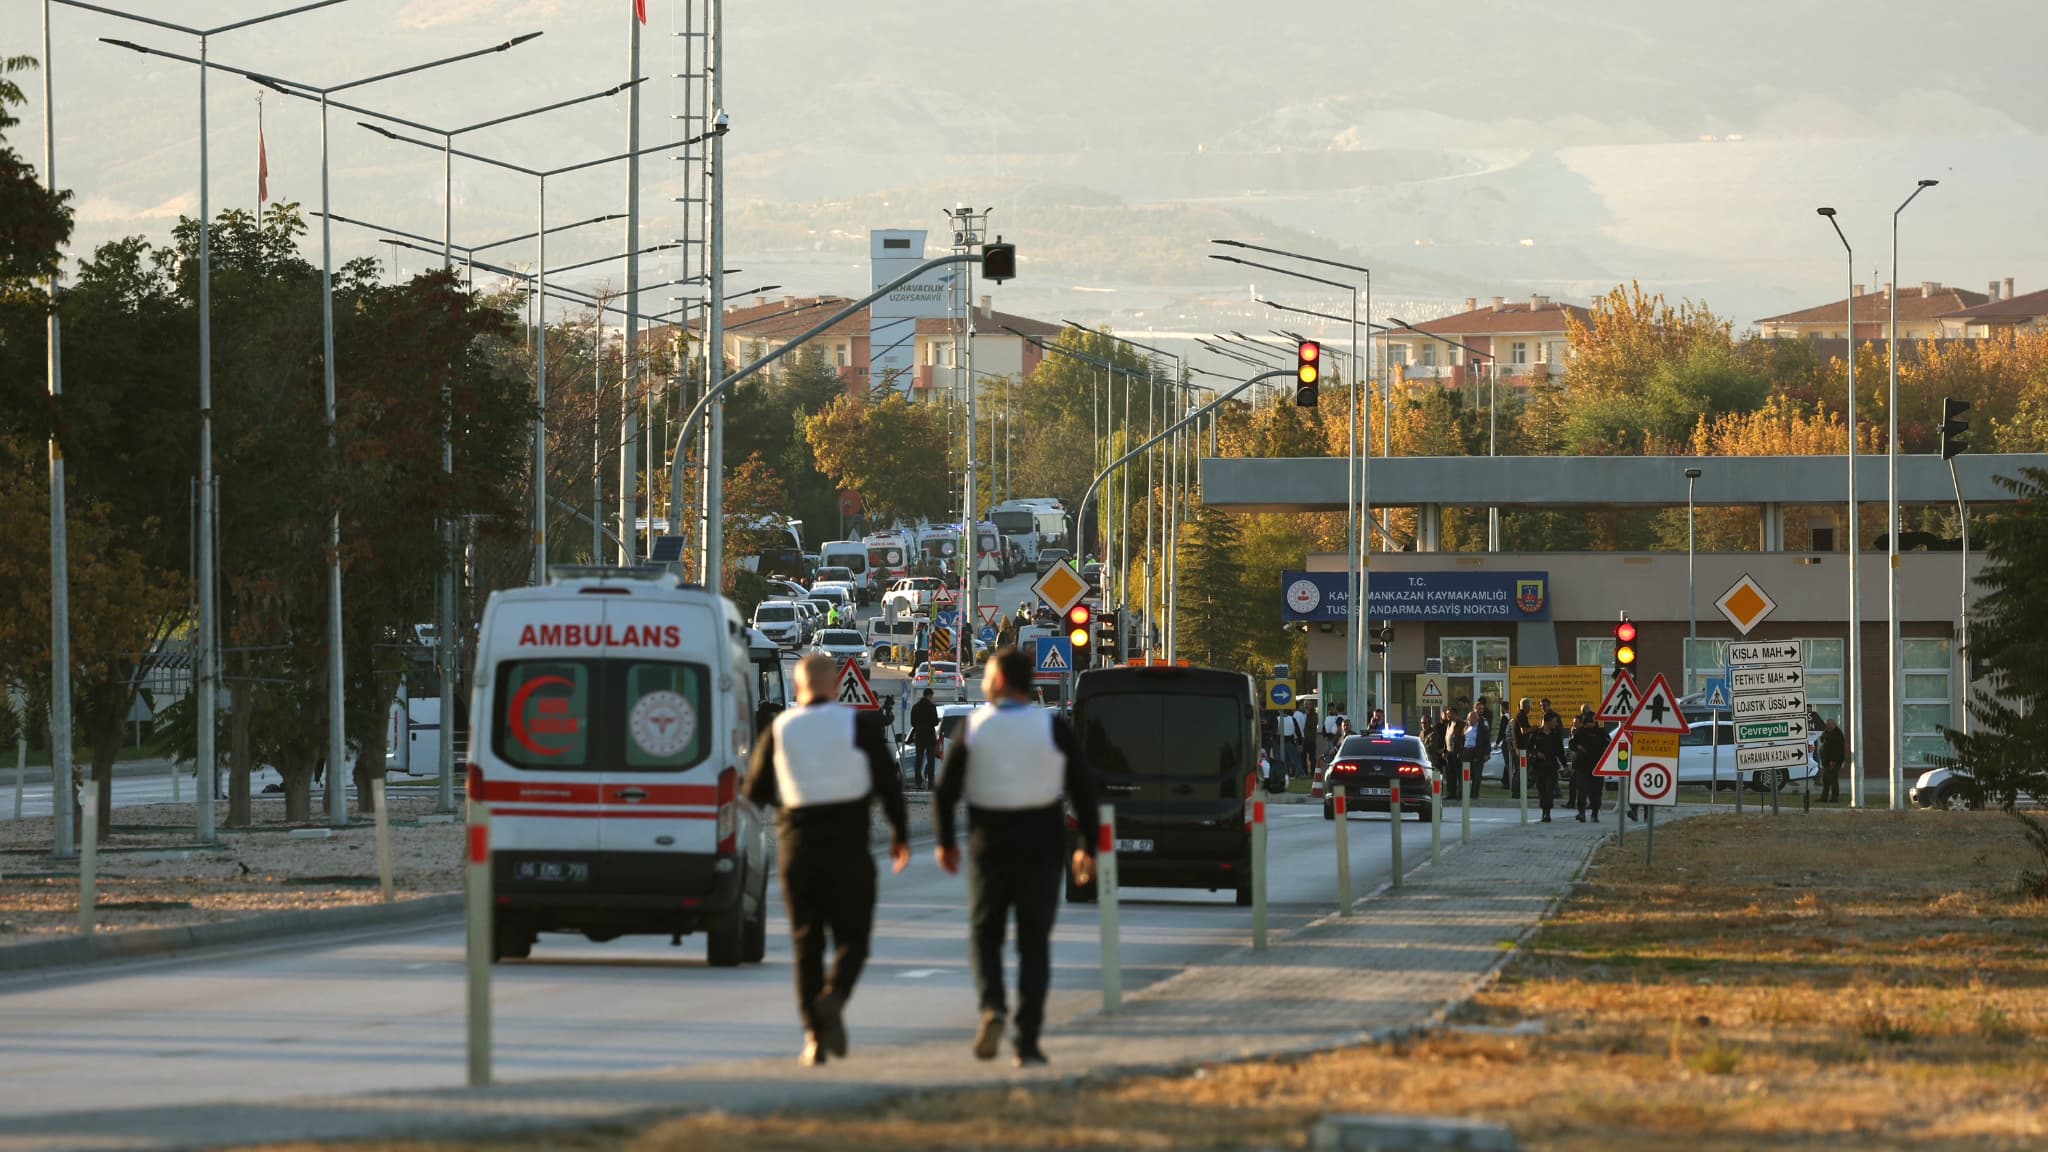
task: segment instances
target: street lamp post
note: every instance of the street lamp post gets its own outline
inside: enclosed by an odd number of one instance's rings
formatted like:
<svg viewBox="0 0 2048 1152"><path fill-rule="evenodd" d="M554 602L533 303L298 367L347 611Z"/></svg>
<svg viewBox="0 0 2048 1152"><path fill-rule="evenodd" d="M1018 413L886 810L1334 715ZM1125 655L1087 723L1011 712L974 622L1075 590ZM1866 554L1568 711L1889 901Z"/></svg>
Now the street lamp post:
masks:
<svg viewBox="0 0 2048 1152"><path fill-rule="evenodd" d="M215 813L213 801L217 793L216 736L216 698L220 659L215 647L215 576L214 572L211 389L210 208L207 53L211 36L338 4L344 0L322 0L210 28L195 28L75 0L54 0L60 4L197 37L199 46L199 129L198 288L200 429L196 561L198 615L193 666L196 711L195 774L195 840L202 844L215 842ZM113 44L148 54L149 50L127 42L108 40Z"/></svg>
<svg viewBox="0 0 2048 1152"><path fill-rule="evenodd" d="M1923 192L1939 183L1933 179L1920 179L1915 188L1893 213L1891 232L1892 281L1889 292L1890 318L1888 342L1887 463L1888 485L1887 516L1888 565L1887 570L1887 658L1889 762L1889 808L1894 811L1902 810L1905 802L1901 688L1901 624L1899 616L1899 537L1902 525L1899 501L1898 463L1901 448L1898 421L1898 221L1905 208Z"/></svg>
<svg viewBox="0 0 2048 1152"><path fill-rule="evenodd" d="M1695 521L1695 485L1704 473L1697 467L1687 467L1683 473L1687 483L1687 509L1688 543L1687 561L1688 577L1688 646L1682 663L1687 693L1691 692L1692 658L1697 639L1697 605L1695 568L1696 550Z"/></svg>
<svg viewBox="0 0 2048 1152"><path fill-rule="evenodd" d="M51 550L51 772L54 857L75 857L75 766L73 762L65 467L58 425L53 422L48 441ZM54 267L47 281L48 313L46 324L46 387L53 410L62 403L60 332L61 272ZM43 12L44 142L43 173L47 193L56 196L50 0L45 0Z"/></svg>
<svg viewBox="0 0 2048 1152"><path fill-rule="evenodd" d="M1864 782L1861 768L1862 624L1857 558L1860 550L1856 471L1857 426L1855 377L1856 343L1854 320L1855 277L1852 248L1836 219L1836 209L1821 206L1816 213L1828 219L1846 252L1848 293L1845 301L1847 338L1847 517L1846 524L1849 597L1848 652L1848 687L1844 695L1847 716L1848 750L1847 758L1852 790L1851 806L1861 808L1864 804Z"/></svg>

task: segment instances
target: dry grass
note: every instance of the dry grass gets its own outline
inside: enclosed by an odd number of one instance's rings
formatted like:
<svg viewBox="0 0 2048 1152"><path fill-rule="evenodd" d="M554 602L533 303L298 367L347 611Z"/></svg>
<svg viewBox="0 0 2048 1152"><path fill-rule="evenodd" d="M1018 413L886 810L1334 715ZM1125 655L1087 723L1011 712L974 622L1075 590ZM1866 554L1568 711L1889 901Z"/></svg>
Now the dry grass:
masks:
<svg viewBox="0 0 2048 1152"><path fill-rule="evenodd" d="M1498 983L1474 1000L1447 1031L1398 1045L1342 1050L1295 1062L1256 1062L1080 1089L938 1094L842 1115L698 1116L634 1131L595 1130L535 1140L550 1147L633 1152L897 1152L904 1149L1300 1149L1313 1118L1331 1112L1429 1112L1509 1123L1526 1148L1617 1152L1683 1146L1690 1152L1761 1149L2039 1149L2048 1141L2048 906L2007 896L2025 850L2011 822L1990 814L1920 813L1806 820L1699 816L1659 835L1657 872L1642 870L1640 841L1601 853L1586 885Z"/></svg>

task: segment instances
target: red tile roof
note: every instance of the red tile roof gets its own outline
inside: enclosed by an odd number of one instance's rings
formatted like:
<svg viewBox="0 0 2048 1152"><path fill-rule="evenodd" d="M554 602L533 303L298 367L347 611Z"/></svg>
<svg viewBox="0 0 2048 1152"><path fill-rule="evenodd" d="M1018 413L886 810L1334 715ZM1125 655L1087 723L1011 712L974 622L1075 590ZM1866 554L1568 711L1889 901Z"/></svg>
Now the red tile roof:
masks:
<svg viewBox="0 0 2048 1152"><path fill-rule="evenodd" d="M834 311L851 303L851 298L840 296L815 296L811 297L785 297L763 303L726 309L724 323L725 330L742 339L774 343L794 338L823 320ZM867 336L867 319L866 312L858 312L833 326L826 334L849 338ZM691 322L692 331L702 330L702 318Z"/></svg>
<svg viewBox="0 0 2048 1152"><path fill-rule="evenodd" d="M1931 320L1958 310L1986 303L1990 298L1985 294L1937 284L1930 293L1919 286L1903 288L1897 293L1900 320ZM1845 322L1848 310L1846 299L1759 320L1758 324L1820 324ZM1875 291L1854 297L1860 324L1864 319L1875 320L1889 317L1890 301L1886 291Z"/></svg>
<svg viewBox="0 0 2048 1152"><path fill-rule="evenodd" d="M1438 336L1565 333L1568 329L1566 314L1575 316L1582 322L1590 322L1591 312L1586 308L1547 300L1540 306L1533 307L1529 301L1517 301L1483 307L1414 325L1421 330ZM1398 329L1392 336L1399 339Z"/></svg>
<svg viewBox="0 0 2048 1152"><path fill-rule="evenodd" d="M1972 320L1991 322L2021 322L2048 316L2048 288L2038 291L1973 306L1942 314L1941 319Z"/></svg>
<svg viewBox="0 0 2048 1152"><path fill-rule="evenodd" d="M1061 325L995 310L977 308L975 322L978 335L1012 335L1005 329L1014 328L1028 337L1047 339L1055 338L1064 330ZM949 334L954 330L955 321L946 317L928 317L917 320L917 333L930 335Z"/></svg>

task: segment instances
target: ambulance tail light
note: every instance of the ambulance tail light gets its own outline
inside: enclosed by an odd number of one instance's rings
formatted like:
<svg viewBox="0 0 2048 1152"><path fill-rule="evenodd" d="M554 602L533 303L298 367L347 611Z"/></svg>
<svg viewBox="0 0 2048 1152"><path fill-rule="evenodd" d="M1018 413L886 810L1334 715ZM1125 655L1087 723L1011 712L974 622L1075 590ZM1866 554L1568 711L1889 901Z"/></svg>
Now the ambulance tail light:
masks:
<svg viewBox="0 0 2048 1152"><path fill-rule="evenodd" d="M719 855L728 856L736 854L737 846L738 817L737 803L738 795L738 774L736 770L728 768L719 775L717 787L717 834L718 838L717 851Z"/></svg>
<svg viewBox="0 0 2048 1152"><path fill-rule="evenodd" d="M466 766L465 783L465 793L468 800L474 802L481 802L484 794L484 777L480 765L472 763Z"/></svg>

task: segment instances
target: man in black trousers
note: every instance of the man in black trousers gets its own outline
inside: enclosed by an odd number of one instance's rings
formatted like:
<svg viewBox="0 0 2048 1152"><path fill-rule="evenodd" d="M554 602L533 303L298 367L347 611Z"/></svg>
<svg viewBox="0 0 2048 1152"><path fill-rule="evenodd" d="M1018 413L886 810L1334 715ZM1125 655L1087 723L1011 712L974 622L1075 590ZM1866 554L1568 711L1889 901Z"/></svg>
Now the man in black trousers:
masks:
<svg viewBox="0 0 2048 1152"><path fill-rule="evenodd" d="M957 874L961 856L955 840L955 807L964 796L967 805L973 968L983 1016L972 1050L977 1059L992 1060L999 1049L1007 1007L1002 968L1002 948L1013 909L1017 924L1019 1006L1015 1018L1015 1059L1018 1067L1046 1063L1039 1043L1051 973L1050 942L1067 854L1068 834L1061 798L1063 791L1079 824L1080 844L1070 861L1079 880L1091 874L1098 824L1092 786L1071 726L1056 713L1031 705L1032 662L1018 647L999 648L987 661L982 688L990 703L968 717L948 750L933 807L939 865L950 874Z"/></svg>
<svg viewBox="0 0 2048 1152"><path fill-rule="evenodd" d="M909 862L907 817L898 768L878 724L864 723L859 712L835 701L839 665L829 656L813 653L795 666L800 705L779 715L755 747L746 793L752 803L779 805L779 860L795 956L797 1000L807 1036L800 1063L822 1066L830 1056L845 1057L848 1043L842 1014L867 957L876 900L876 871L869 844L870 804L879 799L892 830L892 870L900 874ZM824 964L828 928L835 948L829 981Z"/></svg>

